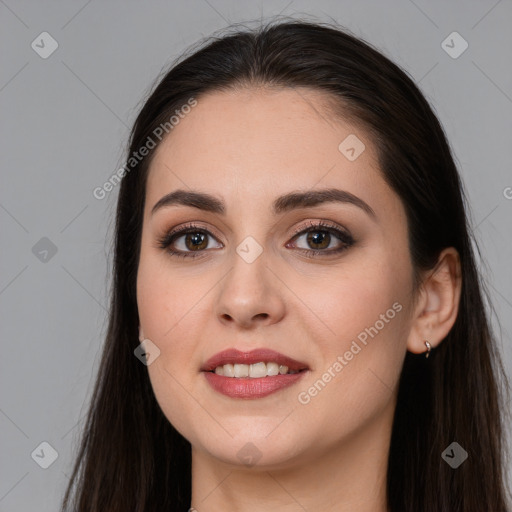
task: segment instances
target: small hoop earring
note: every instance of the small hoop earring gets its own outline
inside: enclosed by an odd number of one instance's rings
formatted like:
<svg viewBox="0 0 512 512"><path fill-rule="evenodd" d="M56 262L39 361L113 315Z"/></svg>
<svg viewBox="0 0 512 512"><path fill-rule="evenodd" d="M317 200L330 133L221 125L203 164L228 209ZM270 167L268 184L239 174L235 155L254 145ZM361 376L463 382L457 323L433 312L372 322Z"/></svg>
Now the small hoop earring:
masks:
<svg viewBox="0 0 512 512"><path fill-rule="evenodd" d="M425 358L428 358L430 354L431 350L431 344L427 341L425 340L424 342L427 348L426 355L425 353Z"/></svg>

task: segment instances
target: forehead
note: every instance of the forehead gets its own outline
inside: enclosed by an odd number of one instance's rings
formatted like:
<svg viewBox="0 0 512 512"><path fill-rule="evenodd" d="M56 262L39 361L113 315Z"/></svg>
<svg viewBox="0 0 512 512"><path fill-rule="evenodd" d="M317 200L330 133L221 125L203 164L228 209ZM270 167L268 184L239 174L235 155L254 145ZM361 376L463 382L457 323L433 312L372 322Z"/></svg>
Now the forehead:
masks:
<svg viewBox="0 0 512 512"><path fill-rule="evenodd" d="M374 145L362 128L335 116L323 93L308 89L286 88L275 89L261 88L243 89L209 93L197 99L197 105L184 115L157 149L149 171L146 193L148 209L165 194L177 188L199 190L225 197L229 207L230 202L238 208L251 204L255 209L268 206L276 196L294 190L335 187L347 190L379 208L389 208L389 202L397 199L382 178Z"/></svg>

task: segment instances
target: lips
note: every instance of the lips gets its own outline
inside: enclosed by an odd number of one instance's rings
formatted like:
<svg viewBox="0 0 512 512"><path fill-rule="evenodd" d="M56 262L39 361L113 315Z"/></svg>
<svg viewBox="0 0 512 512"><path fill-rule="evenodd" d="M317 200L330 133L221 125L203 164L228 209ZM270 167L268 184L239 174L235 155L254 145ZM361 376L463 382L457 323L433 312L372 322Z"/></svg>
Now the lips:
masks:
<svg viewBox="0 0 512 512"><path fill-rule="evenodd" d="M267 363L274 362L280 365L287 366L290 371L299 371L308 369L308 365L270 349L256 349L249 352L244 352L231 348L218 353L206 361L200 370L206 372L214 371L216 367L228 364L244 364L248 365L263 362Z"/></svg>

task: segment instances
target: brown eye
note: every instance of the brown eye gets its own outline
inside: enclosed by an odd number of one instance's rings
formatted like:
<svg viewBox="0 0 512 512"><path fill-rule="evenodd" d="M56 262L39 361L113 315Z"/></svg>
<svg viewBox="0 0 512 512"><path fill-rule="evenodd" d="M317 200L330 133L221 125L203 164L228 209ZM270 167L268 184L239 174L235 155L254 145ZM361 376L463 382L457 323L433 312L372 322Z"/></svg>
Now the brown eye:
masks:
<svg viewBox="0 0 512 512"><path fill-rule="evenodd" d="M215 240L212 234L205 230L193 225L189 225L180 230L171 232L166 234L158 240L158 246L165 250L173 256L186 257L194 257L202 255L206 249L210 248L210 238Z"/></svg>
<svg viewBox="0 0 512 512"><path fill-rule="evenodd" d="M205 249L208 245L207 235L204 233L197 232L195 233L189 233L184 235L185 239L185 244L186 248L192 251L196 251L198 250Z"/></svg>
<svg viewBox="0 0 512 512"><path fill-rule="evenodd" d="M326 231L311 231L307 233L307 242L311 248L316 249L324 249L328 248L331 238L331 234Z"/></svg>
<svg viewBox="0 0 512 512"><path fill-rule="evenodd" d="M298 240L305 238L304 246L295 246L300 250L318 255L328 255L342 251L353 245L354 241L350 234L332 226L322 223L318 223L311 226L307 230L303 230L293 237L293 240Z"/></svg>

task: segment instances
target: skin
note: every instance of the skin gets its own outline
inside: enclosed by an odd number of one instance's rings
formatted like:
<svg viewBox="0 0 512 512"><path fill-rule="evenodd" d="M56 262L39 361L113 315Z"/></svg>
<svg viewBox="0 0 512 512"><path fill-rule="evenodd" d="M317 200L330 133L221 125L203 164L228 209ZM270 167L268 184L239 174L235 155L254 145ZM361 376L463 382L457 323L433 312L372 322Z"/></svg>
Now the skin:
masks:
<svg viewBox="0 0 512 512"><path fill-rule="evenodd" d="M444 249L435 270L425 274L422 288L414 295L405 211L401 200L382 179L373 143L361 127L329 117L319 92L307 90L250 88L206 94L158 147L148 175L137 289L141 339L149 339L160 348L160 355L147 369L158 403L169 420L192 444L192 505L197 511L292 511L307 510L377 512L386 510L386 469L398 381L406 351L425 353L425 339L435 348L448 333L456 318L460 291L460 266L456 250ZM308 364L309 370L297 384L259 400L231 399L214 391L200 372L201 365L214 354L231 346L239 349L270 348ZM364 200L376 212L375 220L356 205L331 202L274 216L270 206L277 196L291 192L332 187L346 190ZM315 248L304 233L293 240L294 230L323 219L348 230L356 242L341 253L314 256L298 250ZM211 233L207 247L196 259L174 257L158 246L158 236L192 221ZM395 302L403 307L368 342L307 404L300 403L297 396L312 386L349 348L358 335L382 318ZM151 208L162 196L179 188L210 193L226 201L226 216L176 204L151 213ZM355 134L367 147L355 161L349 161L337 148L349 134ZM249 235L264 249L255 262L247 263L235 249ZM248 467L237 453L244 448L259 455L255 464ZM173 249L191 250L183 235L174 242ZM325 253L341 244L334 234Z"/></svg>

